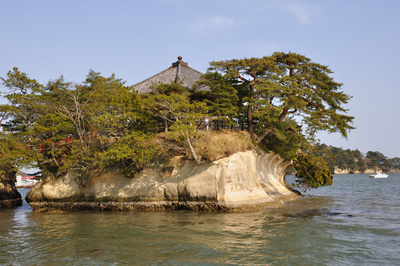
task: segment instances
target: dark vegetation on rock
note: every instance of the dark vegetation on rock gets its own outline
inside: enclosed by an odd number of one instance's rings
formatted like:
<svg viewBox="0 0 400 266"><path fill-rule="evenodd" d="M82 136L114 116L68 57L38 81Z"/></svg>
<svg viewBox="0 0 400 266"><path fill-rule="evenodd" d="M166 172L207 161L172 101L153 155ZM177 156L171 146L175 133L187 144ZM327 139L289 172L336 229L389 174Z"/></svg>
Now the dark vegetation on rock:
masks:
<svg viewBox="0 0 400 266"><path fill-rule="evenodd" d="M17 166L19 163L26 162L24 159L24 154L22 153L20 148L22 145L18 143L18 141L9 134L5 134L2 132L0 132L0 208L7 207L11 207L18 206L22 204L22 198L15 185L16 178L15 175L17 172Z"/></svg>
<svg viewBox="0 0 400 266"><path fill-rule="evenodd" d="M0 174L0 208L2 208L13 207L22 205L22 199L21 194L20 194L15 186L15 175L11 176L6 176L2 174Z"/></svg>

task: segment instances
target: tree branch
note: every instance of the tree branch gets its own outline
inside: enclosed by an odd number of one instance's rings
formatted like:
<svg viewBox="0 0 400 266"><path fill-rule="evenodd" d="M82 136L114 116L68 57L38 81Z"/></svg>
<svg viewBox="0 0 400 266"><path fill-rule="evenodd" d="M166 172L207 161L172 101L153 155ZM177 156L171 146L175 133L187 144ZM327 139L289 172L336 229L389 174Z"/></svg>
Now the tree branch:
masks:
<svg viewBox="0 0 400 266"><path fill-rule="evenodd" d="M263 134L258 137L257 140L257 144L260 144L264 139L267 135L273 132L275 132L275 129L266 129L263 133Z"/></svg>
<svg viewBox="0 0 400 266"><path fill-rule="evenodd" d="M309 100L305 98L301 97L299 98L306 102L310 105L316 108L320 111L321 111L325 110L317 104L312 102Z"/></svg>
<svg viewBox="0 0 400 266"><path fill-rule="evenodd" d="M279 117L279 122L282 122L283 120L286 116L288 112L289 108L287 107L285 107Z"/></svg>

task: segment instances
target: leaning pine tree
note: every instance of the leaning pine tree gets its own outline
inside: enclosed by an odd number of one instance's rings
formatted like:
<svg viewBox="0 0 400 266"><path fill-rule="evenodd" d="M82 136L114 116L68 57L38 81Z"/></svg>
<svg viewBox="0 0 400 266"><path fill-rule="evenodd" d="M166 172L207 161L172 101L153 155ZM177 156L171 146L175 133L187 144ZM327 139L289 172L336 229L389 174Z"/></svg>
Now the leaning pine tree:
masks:
<svg viewBox="0 0 400 266"><path fill-rule="evenodd" d="M354 117L345 114L349 111L343 107L351 97L342 91L342 84L334 81L331 76L332 72L327 66L321 65L300 54L276 52L271 56L266 56L262 58L236 59L224 61L212 62L208 73L221 73L225 79L231 81L241 99L239 106L246 106L246 114L237 114L238 117L246 117L246 126L253 140L266 151L272 151L279 154L286 160L293 160L297 173L297 182L306 188L315 188L321 185L331 185L333 178L326 162L320 158L313 155L316 133L320 131L339 132L342 136L347 137L347 132L354 128L352 124Z"/></svg>

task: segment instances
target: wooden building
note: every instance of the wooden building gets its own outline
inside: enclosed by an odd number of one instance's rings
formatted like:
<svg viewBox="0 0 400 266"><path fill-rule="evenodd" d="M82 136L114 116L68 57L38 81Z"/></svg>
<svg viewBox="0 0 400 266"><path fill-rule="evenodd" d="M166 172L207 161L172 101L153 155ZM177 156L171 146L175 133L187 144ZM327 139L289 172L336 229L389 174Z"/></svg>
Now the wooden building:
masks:
<svg viewBox="0 0 400 266"><path fill-rule="evenodd" d="M188 66L188 63L182 61L182 57L180 55L177 62L172 63L172 66L147 79L140 82L132 86L139 94L151 92L151 87L163 83L181 82L183 86L184 86L190 89L196 81L200 78L203 73Z"/></svg>

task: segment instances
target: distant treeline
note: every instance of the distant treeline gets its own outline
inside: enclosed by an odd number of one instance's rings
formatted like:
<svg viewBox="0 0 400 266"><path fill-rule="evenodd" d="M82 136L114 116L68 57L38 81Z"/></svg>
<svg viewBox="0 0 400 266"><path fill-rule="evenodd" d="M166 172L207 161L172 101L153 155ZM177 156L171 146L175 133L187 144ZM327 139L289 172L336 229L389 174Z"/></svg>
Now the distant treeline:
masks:
<svg viewBox="0 0 400 266"><path fill-rule="evenodd" d="M364 173L367 169L371 169L375 171L380 170L387 172L393 172L400 171L400 157L390 158L385 156L381 153L377 151L368 151L365 155L357 149L356 150L344 149L326 145L322 144L317 147L319 155L324 157L327 160L330 171L334 173L335 167L343 170L347 170L351 173Z"/></svg>

